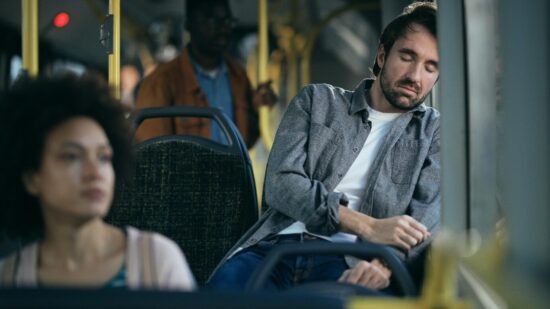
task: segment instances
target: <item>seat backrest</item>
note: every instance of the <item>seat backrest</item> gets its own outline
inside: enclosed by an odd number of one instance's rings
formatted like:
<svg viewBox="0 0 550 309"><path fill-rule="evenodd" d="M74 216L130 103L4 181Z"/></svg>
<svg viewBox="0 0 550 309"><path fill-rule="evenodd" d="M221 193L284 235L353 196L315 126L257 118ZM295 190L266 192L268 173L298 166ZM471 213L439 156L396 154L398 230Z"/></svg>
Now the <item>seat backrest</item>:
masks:
<svg viewBox="0 0 550 309"><path fill-rule="evenodd" d="M243 142L234 125L219 110L207 108L172 107L142 110L136 117L137 125L145 118L162 115L175 116L202 116L214 119L228 135L229 145L224 145L201 137L180 135L156 137L135 146L136 163L134 173L131 178L122 185L108 217L107 221L120 226L131 225L141 229L159 232L175 241L182 249L199 284L204 284L211 272L224 255L238 239L258 219L258 212L255 187L250 161Z"/></svg>

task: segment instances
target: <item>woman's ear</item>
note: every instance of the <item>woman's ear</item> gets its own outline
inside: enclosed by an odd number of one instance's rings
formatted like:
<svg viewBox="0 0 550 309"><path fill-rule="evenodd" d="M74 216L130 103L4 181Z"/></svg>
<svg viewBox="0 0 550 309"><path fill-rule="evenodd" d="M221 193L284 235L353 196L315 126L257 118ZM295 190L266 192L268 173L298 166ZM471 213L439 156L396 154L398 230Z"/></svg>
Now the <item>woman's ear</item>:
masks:
<svg viewBox="0 0 550 309"><path fill-rule="evenodd" d="M39 179L35 172L32 172L28 171L23 173L22 178L23 183L26 190L29 194L34 195L34 196L38 194L38 183Z"/></svg>
<svg viewBox="0 0 550 309"><path fill-rule="evenodd" d="M386 58L385 51L383 44L379 44L378 48L377 53L376 59L378 67L381 69L383 68L385 61Z"/></svg>

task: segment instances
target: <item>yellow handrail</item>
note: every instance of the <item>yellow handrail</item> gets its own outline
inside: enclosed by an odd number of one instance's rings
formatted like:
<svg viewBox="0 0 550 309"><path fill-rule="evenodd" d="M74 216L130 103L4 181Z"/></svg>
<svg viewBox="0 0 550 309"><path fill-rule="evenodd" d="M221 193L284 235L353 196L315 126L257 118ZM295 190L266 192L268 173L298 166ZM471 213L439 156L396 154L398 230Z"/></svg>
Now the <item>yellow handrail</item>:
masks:
<svg viewBox="0 0 550 309"><path fill-rule="evenodd" d="M27 71L30 76L37 76L39 71L38 62L38 52L39 48L38 39L38 0L22 0L22 55L23 69Z"/></svg>
<svg viewBox="0 0 550 309"><path fill-rule="evenodd" d="M113 53L108 55L108 63L109 85L114 90L114 95L118 100L120 97L120 34L120 0L109 0L109 14L113 14Z"/></svg>
<svg viewBox="0 0 550 309"><path fill-rule="evenodd" d="M268 36L268 9L267 0L258 0L259 7L258 12L258 84L264 83L269 79L268 74L268 59L269 55ZM269 106L261 106L259 109L259 113L260 135L268 151L270 150L274 139L274 135L269 124Z"/></svg>

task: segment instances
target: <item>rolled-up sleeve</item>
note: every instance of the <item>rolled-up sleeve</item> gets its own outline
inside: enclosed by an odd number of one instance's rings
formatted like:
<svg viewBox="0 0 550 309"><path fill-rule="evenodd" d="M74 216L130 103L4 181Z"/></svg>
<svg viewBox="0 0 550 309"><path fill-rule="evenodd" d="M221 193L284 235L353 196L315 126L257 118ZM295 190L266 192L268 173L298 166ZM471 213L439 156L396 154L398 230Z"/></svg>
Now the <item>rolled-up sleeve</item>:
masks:
<svg viewBox="0 0 550 309"><path fill-rule="evenodd" d="M338 232L339 220L339 210L340 200L347 200L343 193L327 191L326 187L319 181L308 175L304 167L308 158L308 146L311 121L311 109L314 86L307 86L291 102L280 124L267 166L264 191L265 203L270 207L297 221L303 222L309 231L323 235L330 235Z"/></svg>

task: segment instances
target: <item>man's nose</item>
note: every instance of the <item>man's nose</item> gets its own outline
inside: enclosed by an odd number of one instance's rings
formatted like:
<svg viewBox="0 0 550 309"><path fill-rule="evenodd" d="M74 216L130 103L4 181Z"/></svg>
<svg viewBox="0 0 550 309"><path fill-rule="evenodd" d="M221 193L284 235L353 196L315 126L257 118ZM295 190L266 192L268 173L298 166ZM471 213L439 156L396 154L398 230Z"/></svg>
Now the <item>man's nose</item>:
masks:
<svg viewBox="0 0 550 309"><path fill-rule="evenodd" d="M414 64L410 66L408 72L407 71L407 76L411 81L418 82L421 80L422 68L423 67L419 64Z"/></svg>

